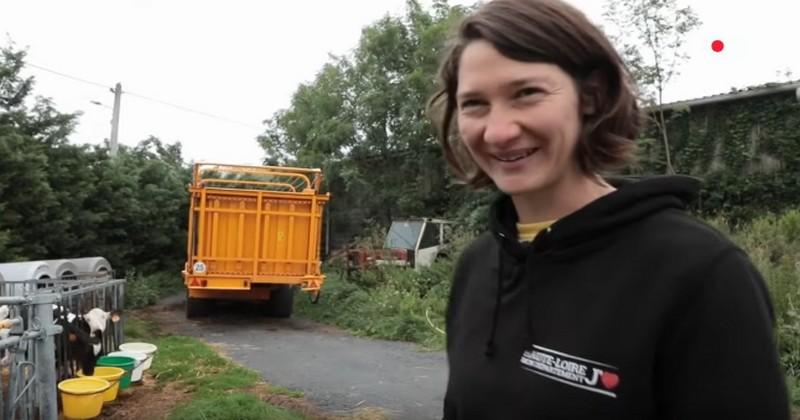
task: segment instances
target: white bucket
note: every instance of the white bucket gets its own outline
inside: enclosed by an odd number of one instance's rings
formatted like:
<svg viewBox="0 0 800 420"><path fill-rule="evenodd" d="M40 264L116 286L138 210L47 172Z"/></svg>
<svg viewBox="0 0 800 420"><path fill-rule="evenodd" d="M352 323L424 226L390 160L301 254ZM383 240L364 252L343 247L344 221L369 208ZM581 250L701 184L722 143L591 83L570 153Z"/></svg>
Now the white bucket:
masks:
<svg viewBox="0 0 800 420"><path fill-rule="evenodd" d="M144 370L150 369L154 355L157 350L157 346L149 343L139 342L132 342L130 343L124 343L119 346L119 349L123 351L127 351L143 353L148 356L147 360L144 363Z"/></svg>
<svg viewBox="0 0 800 420"><path fill-rule="evenodd" d="M142 376L145 369L145 363L148 358L146 354L140 352L128 351L116 351L108 354L108 356L117 356L128 357L132 358L136 360L133 371L132 370L131 381L134 382L138 382L142 380Z"/></svg>

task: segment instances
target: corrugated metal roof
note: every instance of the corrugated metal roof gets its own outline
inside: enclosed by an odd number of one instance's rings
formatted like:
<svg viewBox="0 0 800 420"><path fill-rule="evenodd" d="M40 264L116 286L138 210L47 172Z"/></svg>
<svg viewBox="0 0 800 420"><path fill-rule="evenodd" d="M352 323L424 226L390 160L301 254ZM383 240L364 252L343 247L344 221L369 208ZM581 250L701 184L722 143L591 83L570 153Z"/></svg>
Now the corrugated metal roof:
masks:
<svg viewBox="0 0 800 420"><path fill-rule="evenodd" d="M671 109L703 105L733 100L759 96L795 90L797 92L798 100L800 100L800 80L780 83L769 83L761 85L749 87L722 94L711 95L694 99L678 101L665 104L662 106L667 109Z"/></svg>

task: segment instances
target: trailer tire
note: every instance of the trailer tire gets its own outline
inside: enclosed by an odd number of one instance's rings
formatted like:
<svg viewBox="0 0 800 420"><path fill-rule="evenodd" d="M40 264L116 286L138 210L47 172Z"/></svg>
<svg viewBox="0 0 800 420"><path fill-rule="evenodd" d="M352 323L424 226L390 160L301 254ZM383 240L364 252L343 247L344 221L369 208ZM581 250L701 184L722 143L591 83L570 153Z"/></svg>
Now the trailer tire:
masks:
<svg viewBox="0 0 800 420"><path fill-rule="evenodd" d="M279 318L288 318L292 315L293 308L295 287L289 286L279 286L272 289L270 298L267 302L267 314L272 317Z"/></svg>
<svg viewBox="0 0 800 420"><path fill-rule="evenodd" d="M203 299L194 298L187 296L185 310L186 308L186 318L189 319L196 318L202 316L207 315L210 301Z"/></svg>

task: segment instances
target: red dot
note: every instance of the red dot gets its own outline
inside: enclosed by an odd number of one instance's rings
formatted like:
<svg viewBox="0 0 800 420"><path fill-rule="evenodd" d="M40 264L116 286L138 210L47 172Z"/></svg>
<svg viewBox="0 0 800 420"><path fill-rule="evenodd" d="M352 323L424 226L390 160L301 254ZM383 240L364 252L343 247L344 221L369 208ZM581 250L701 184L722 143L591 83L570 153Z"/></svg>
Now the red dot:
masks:
<svg viewBox="0 0 800 420"><path fill-rule="evenodd" d="M721 52L724 48L724 43L720 40L714 40L711 45L712 50L715 52Z"/></svg>

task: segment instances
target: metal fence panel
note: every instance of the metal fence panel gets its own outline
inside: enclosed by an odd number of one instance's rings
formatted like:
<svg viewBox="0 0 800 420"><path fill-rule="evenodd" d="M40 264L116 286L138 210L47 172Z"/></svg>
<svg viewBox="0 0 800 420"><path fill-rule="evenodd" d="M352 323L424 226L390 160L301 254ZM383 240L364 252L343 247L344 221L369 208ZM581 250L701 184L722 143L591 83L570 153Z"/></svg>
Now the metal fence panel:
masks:
<svg viewBox="0 0 800 420"><path fill-rule="evenodd" d="M107 311L123 311L125 279L103 279L103 276L87 276L85 280L60 280L44 279L20 281L0 281L0 305L6 305L10 308L8 320L2 321L3 328L7 328L8 337L0 340L0 357L7 354L8 365L0 368L0 415L3 420L58 420L59 397L56 385L59 381L76 376L76 367L69 360L67 352L67 337L53 318L53 304L61 304L75 313L85 314L92 308L97 307ZM114 323L109 320L103 338L101 355L117 349L124 341L123 322Z"/></svg>

